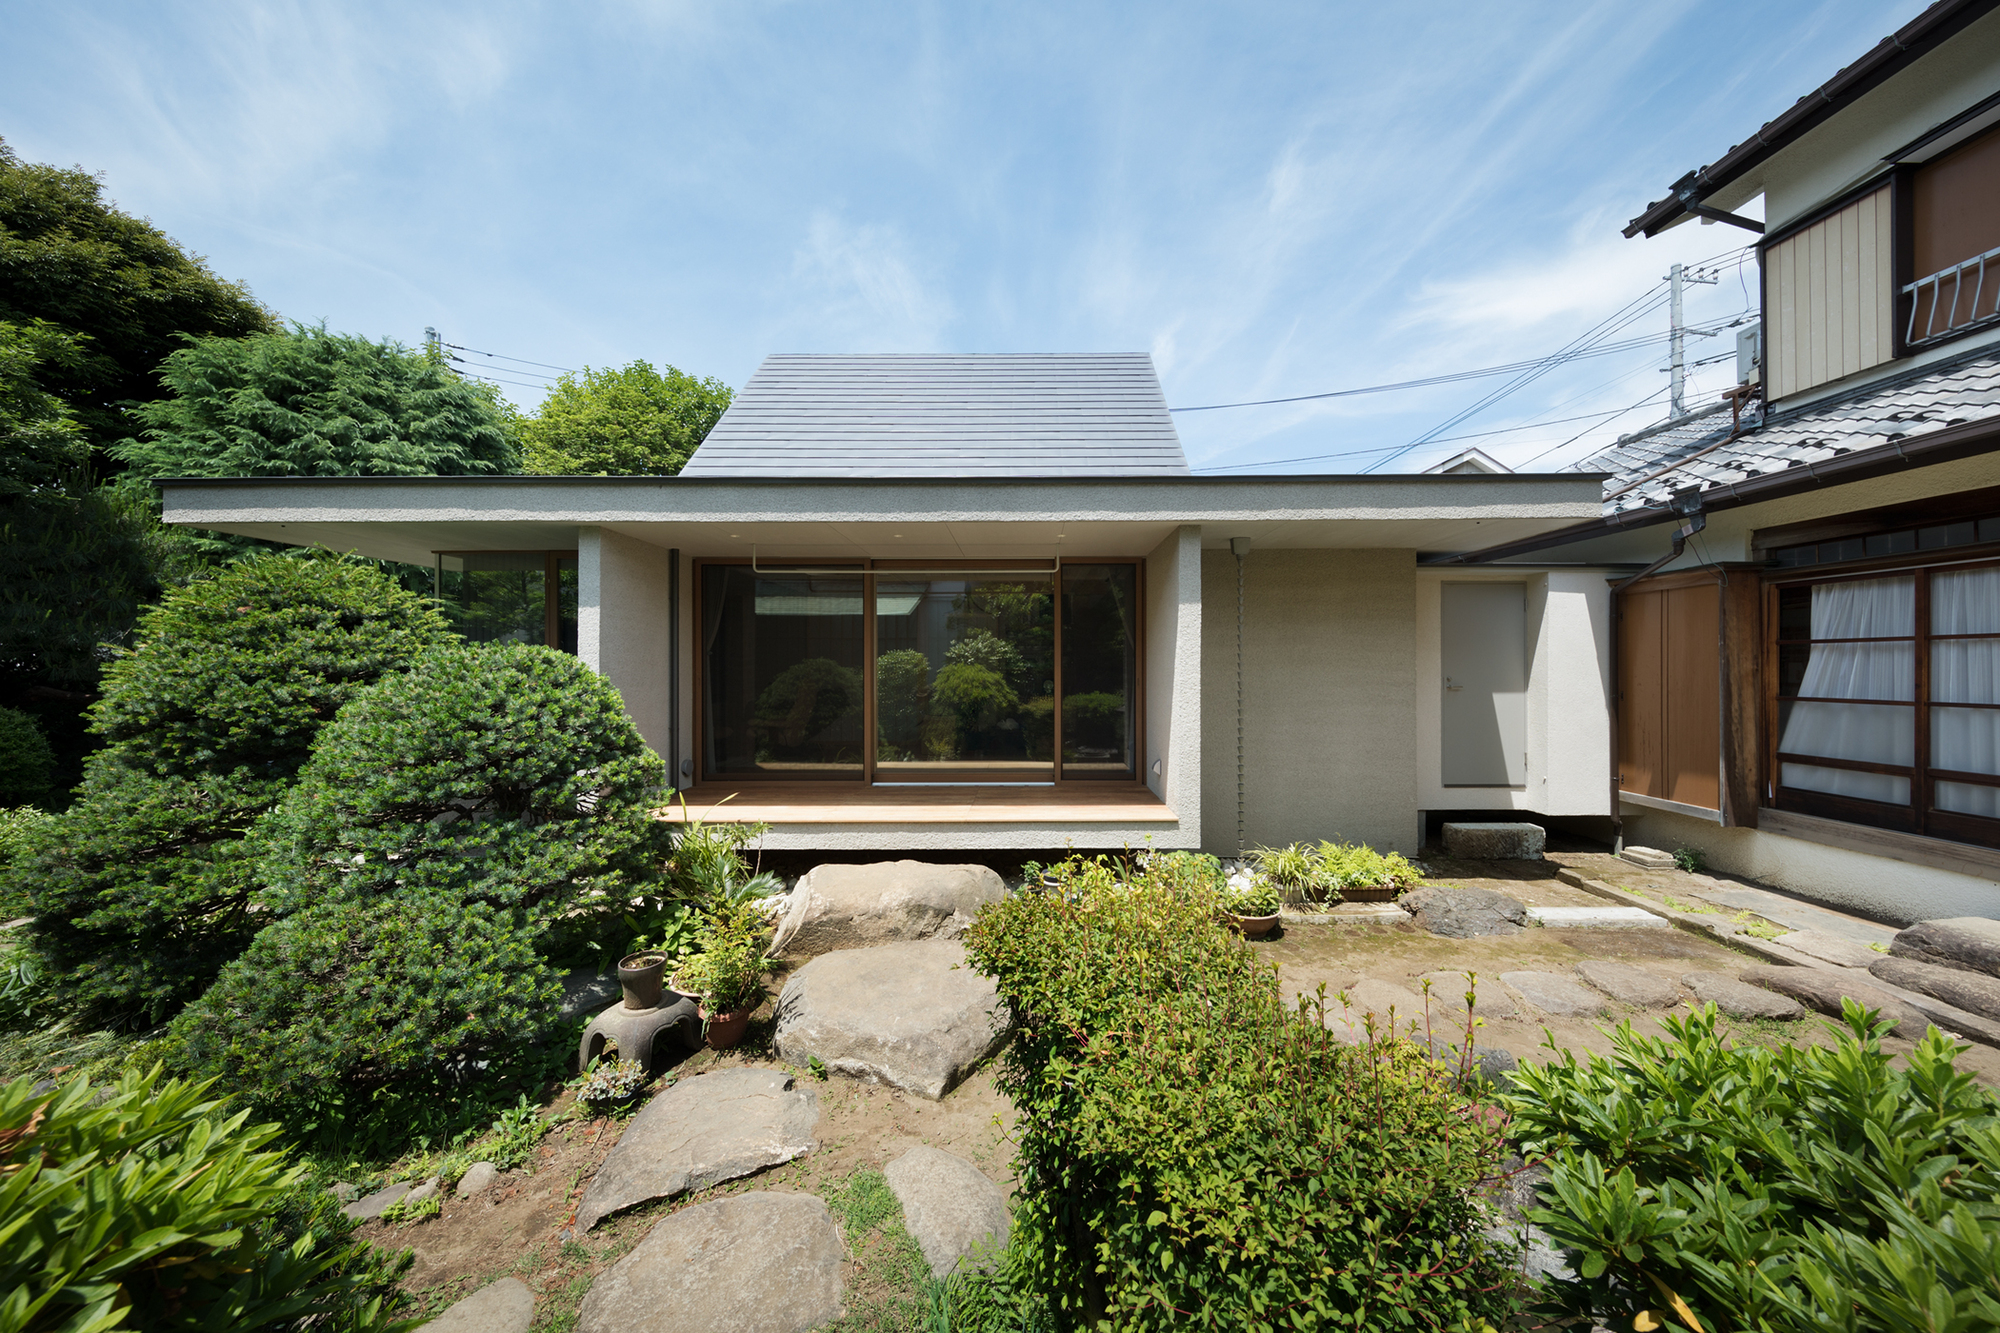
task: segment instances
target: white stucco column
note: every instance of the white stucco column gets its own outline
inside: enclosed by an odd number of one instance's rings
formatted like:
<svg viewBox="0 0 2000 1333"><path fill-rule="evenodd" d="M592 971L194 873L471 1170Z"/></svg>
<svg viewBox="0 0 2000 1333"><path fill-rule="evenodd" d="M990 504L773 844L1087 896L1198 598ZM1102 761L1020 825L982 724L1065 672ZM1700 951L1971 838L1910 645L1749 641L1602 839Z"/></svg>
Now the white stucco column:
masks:
<svg viewBox="0 0 2000 1333"><path fill-rule="evenodd" d="M596 525L579 528L578 654L581 660L609 680L619 692L629 715L648 744L664 755L668 742L671 702L669 698L669 617L670 571L666 550Z"/></svg>
<svg viewBox="0 0 2000 1333"><path fill-rule="evenodd" d="M1200 526L1183 524L1146 557L1147 625L1145 715L1147 786L1178 815L1179 826L1173 845L1199 847L1201 831L1201 656L1202 610Z"/></svg>

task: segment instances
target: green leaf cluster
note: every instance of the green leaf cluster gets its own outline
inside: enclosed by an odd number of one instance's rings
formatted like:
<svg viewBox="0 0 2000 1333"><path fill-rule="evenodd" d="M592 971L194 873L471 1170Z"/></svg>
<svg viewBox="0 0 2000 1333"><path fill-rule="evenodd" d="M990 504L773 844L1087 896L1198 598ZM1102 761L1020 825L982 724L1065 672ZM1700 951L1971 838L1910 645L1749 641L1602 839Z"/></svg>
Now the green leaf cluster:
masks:
<svg viewBox="0 0 2000 1333"><path fill-rule="evenodd" d="M668 365L661 371L641 359L619 369L586 369L561 376L535 416L521 425L525 472L540 475L666 476L678 473L730 404L731 390L717 379L699 379Z"/></svg>
<svg viewBox="0 0 2000 1333"><path fill-rule="evenodd" d="M459 377L440 361L396 343L328 332L324 327L296 325L290 331L249 338L197 338L165 359L159 375L171 396L141 405L133 412L144 431L115 445L113 454L146 477L488 475L515 472L519 461L508 418L493 393Z"/></svg>
<svg viewBox="0 0 2000 1333"><path fill-rule="evenodd" d="M1500 1136L1421 1047L1390 1036L1359 1049L1336 1042L1311 1004L1294 1013L1281 1000L1275 971L1215 922L1222 896L1211 884L1075 859L1055 869L1051 891L1020 894L983 909L966 936L972 965L994 979L1021 1027L1002 1064L998 1081L1018 1107L1018 1192L1008 1261L1010 1281L1037 1294L1054 1329L1435 1329L1502 1315L1513 1298L1508 1256L1483 1240L1472 1193L1500 1160Z"/></svg>
<svg viewBox="0 0 2000 1333"><path fill-rule="evenodd" d="M256 836L261 900L277 917L173 1025L186 1062L265 1103L308 1095L319 1085L365 1088L435 1076L544 1034L553 1022L560 981L540 951L551 924L565 915L624 905L657 875L669 849L666 827L651 814L665 778L663 762L643 743L612 686L573 657L541 646L490 644L438 649L355 697L323 732L299 780Z"/></svg>
<svg viewBox="0 0 2000 1333"><path fill-rule="evenodd" d="M291 1235L280 1219L304 1172L270 1147L279 1127L247 1124L248 1111L231 1111L203 1085L162 1079L157 1068L100 1089L79 1076L52 1092L38 1091L25 1077L0 1088L0 1327L31 1333L93 1333L114 1329L237 1331L307 1327L384 1333L414 1326L391 1319L389 1275L363 1246L344 1243L339 1229Z"/></svg>
<svg viewBox="0 0 2000 1333"><path fill-rule="evenodd" d="M403 591L371 565L329 553L261 554L171 594L140 622L137 646L106 666L104 695L92 710L92 727L107 743L90 758L78 797L31 856L0 876L0 896L25 898L36 914L27 932L49 970L64 976L85 1009L162 1016L200 992L249 941L259 925L250 911L260 885L244 837L288 790L322 728L360 690L449 637L443 621L422 599Z"/></svg>
<svg viewBox="0 0 2000 1333"><path fill-rule="evenodd" d="M1533 1218L1567 1253L1577 1276L1549 1283L1545 1310L1644 1328L1864 1333L1962 1333L2000 1325L2000 1101L1954 1065L1964 1048L1932 1027L1898 1070L1879 1040L1888 1027L1850 999L1832 1045L1735 1046L1728 1043L1714 1008L1665 1020L1666 1036L1646 1037L1621 1024L1611 1057L1566 1054L1543 1066L1523 1066L1508 1101L1526 1154L1548 1154L1551 1174Z"/></svg>
<svg viewBox="0 0 2000 1333"><path fill-rule="evenodd" d="M1262 875L1282 888L1290 900L1331 904L1340 902L1346 888L1412 888L1424 883L1422 873L1401 854L1379 852L1364 844L1322 841L1317 844L1296 843L1280 848L1257 848L1250 853Z"/></svg>

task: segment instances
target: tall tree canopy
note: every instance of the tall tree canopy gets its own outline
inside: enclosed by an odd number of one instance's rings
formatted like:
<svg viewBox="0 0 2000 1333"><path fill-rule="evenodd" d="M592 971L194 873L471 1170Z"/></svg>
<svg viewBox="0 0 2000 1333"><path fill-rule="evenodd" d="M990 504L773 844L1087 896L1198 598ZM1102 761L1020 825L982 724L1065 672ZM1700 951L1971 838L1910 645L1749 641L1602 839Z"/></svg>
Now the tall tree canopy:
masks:
<svg viewBox="0 0 2000 1333"><path fill-rule="evenodd" d="M679 471L731 402L731 389L715 378L699 379L668 365L662 372L642 359L620 369L591 369L562 376L536 415L522 424L526 471L536 475L672 475Z"/></svg>
<svg viewBox="0 0 2000 1333"><path fill-rule="evenodd" d="M202 337L168 356L159 376L172 395L133 410L144 431L113 446L113 453L143 476L393 476L493 474L515 472L519 459L509 418L493 390L461 379L438 359L397 344L296 324L289 332L245 338Z"/></svg>
<svg viewBox="0 0 2000 1333"><path fill-rule="evenodd" d="M100 449L131 432L120 405L159 398L158 367L186 334L238 337L275 330L277 321L240 284L226 281L147 221L122 212L102 197L102 181L81 169L25 163L0 140L0 320L27 326L39 319L84 338L73 356L43 358L35 372L36 385L67 403L88 441Z"/></svg>

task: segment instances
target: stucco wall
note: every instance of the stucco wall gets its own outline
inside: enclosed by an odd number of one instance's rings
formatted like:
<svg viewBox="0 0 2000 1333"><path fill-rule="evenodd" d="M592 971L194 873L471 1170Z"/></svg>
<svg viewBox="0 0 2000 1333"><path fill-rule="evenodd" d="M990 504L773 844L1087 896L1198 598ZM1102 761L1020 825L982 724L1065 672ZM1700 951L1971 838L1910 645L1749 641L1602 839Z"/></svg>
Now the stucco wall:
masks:
<svg viewBox="0 0 2000 1333"><path fill-rule="evenodd" d="M1180 527L1148 555L1146 562L1145 776L1148 787L1179 816L1179 827L1172 837L1156 837L1156 845L1199 846L1202 823L1202 629L1201 528L1190 525Z"/></svg>
<svg viewBox="0 0 2000 1333"><path fill-rule="evenodd" d="M579 568L578 657L612 682L646 742L663 755L668 747L669 566L665 550L601 528L583 527L578 536Z"/></svg>
<svg viewBox="0 0 2000 1333"><path fill-rule="evenodd" d="M1411 853L1419 841L1414 697L1416 576L1413 552L1386 550L1252 550L1246 560L1244 620L1244 842L1249 847L1339 836ZM1203 552L1202 566L1203 847L1222 856L1236 851L1236 564L1227 550Z"/></svg>
<svg viewBox="0 0 2000 1333"><path fill-rule="evenodd" d="M1413 689L1419 804L1425 810L1522 810L1554 816L1609 815L1609 630L1610 594L1605 570L1525 570L1417 571L1415 591L1416 662ZM1529 657L1526 784L1520 788L1444 788L1441 777L1441 584L1484 580L1525 583Z"/></svg>
<svg viewBox="0 0 2000 1333"><path fill-rule="evenodd" d="M1671 851L1683 847L1700 848L1712 868L1748 877L1875 920L1901 925L1920 920L1961 916L2000 917L2000 882L1753 829L1729 828L1672 812L1644 811L1627 804L1624 819L1625 843Z"/></svg>

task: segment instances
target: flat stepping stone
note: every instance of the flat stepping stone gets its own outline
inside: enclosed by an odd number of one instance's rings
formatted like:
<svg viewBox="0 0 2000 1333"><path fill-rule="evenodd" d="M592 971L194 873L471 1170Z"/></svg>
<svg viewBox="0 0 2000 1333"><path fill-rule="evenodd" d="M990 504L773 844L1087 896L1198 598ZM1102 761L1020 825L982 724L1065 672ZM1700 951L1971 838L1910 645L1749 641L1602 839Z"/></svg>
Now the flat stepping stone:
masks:
<svg viewBox="0 0 2000 1333"><path fill-rule="evenodd" d="M812 1152L819 1113L815 1094L784 1071L737 1067L682 1080L653 1097L631 1122L595 1174L577 1210L576 1230L585 1233L607 1216L647 1202L705 1188Z"/></svg>
<svg viewBox="0 0 2000 1333"><path fill-rule="evenodd" d="M459 1197L466 1198L475 1196L490 1188L499 1175L497 1168L492 1162L482 1162L473 1163L460 1178L456 1187L456 1192Z"/></svg>
<svg viewBox="0 0 2000 1333"><path fill-rule="evenodd" d="M615 975L603 973L594 968L582 968L569 971L562 980L562 993L557 1010L559 1022L569 1023L585 1015L601 1010L613 1002L622 1000L622 988Z"/></svg>
<svg viewBox="0 0 2000 1333"><path fill-rule="evenodd" d="M1486 974L1473 982L1464 971L1443 971L1424 974L1418 981L1429 980L1434 1007L1440 1000L1459 1016L1465 1013L1465 994L1470 987L1475 993L1473 1016L1480 1019L1499 1020L1517 1018L1520 1012L1495 974Z"/></svg>
<svg viewBox="0 0 2000 1333"><path fill-rule="evenodd" d="M1523 904L1509 896L1488 890L1461 888L1427 887L1407 893L1398 905L1414 918L1417 924L1433 934L1451 938L1471 938L1516 933L1523 928L1527 910Z"/></svg>
<svg viewBox="0 0 2000 1333"><path fill-rule="evenodd" d="M1985 918L1963 917L1921 922L1898 933L1890 943L1889 951L1891 955L1940 966L2000 976L2000 921Z"/></svg>
<svg viewBox="0 0 2000 1333"><path fill-rule="evenodd" d="M901 941L959 937L981 907L1006 897L1005 883L995 871L984 865L943 865L910 860L858 865L824 864L813 868L795 884L771 951L811 955Z"/></svg>
<svg viewBox="0 0 2000 1333"><path fill-rule="evenodd" d="M1774 942L1794 949L1820 961L1847 968L1867 969L1885 955L1856 941L1814 930L1800 930L1777 936Z"/></svg>
<svg viewBox="0 0 2000 1333"><path fill-rule="evenodd" d="M1681 989L1672 981L1635 966L1608 960L1586 960L1577 964L1574 970L1587 983L1617 1002L1649 1009L1668 1008L1680 1002Z"/></svg>
<svg viewBox="0 0 2000 1333"><path fill-rule="evenodd" d="M1913 1040L1922 1037L1930 1021L1919 1011L1847 970L1774 966L1751 966L1738 973L1741 980L1791 997L1805 1006L1831 1018L1841 1018L1843 996L1878 1011L1881 1019L1894 1023L1894 1034Z"/></svg>
<svg viewBox="0 0 2000 1333"><path fill-rule="evenodd" d="M705 1333L797 1333L822 1327L842 1317L842 1269L846 1256L835 1221L823 1199L805 1194L754 1192L714 1199L667 1216L625 1257L595 1280L583 1302L575 1333L632 1333L636 1330L701 1330Z"/></svg>
<svg viewBox="0 0 2000 1333"><path fill-rule="evenodd" d="M534 1299L532 1292L518 1278L508 1277L491 1283L450 1306L439 1316L420 1326L429 1333L527 1333L533 1321Z"/></svg>
<svg viewBox="0 0 2000 1333"><path fill-rule="evenodd" d="M409 1182L390 1185L344 1206L341 1210L344 1216L357 1221L364 1222L375 1220L389 1207L411 1193L413 1186Z"/></svg>
<svg viewBox="0 0 2000 1333"><path fill-rule="evenodd" d="M1870 968L1872 975L1884 982L1940 1000L1957 1008L1990 1019L2000 1019L2000 980L1979 972L1936 965L1902 957L1876 957Z"/></svg>
<svg viewBox="0 0 2000 1333"><path fill-rule="evenodd" d="M829 1071L895 1087L936 1101L1004 1042L1012 1022L993 981L971 969L963 945L950 940L921 940L822 954L791 975L778 1000L775 1042L780 1059L802 1067L816 1057Z"/></svg>
<svg viewBox="0 0 2000 1333"><path fill-rule="evenodd" d="M1585 988L1569 977L1555 973L1532 971L1515 971L1500 974L1500 979L1534 1007L1548 1013L1563 1016L1597 1015L1605 1009L1605 997Z"/></svg>
<svg viewBox="0 0 2000 1333"><path fill-rule="evenodd" d="M1682 981L1701 1004L1714 1003L1723 1014L1742 1019L1796 1020L1804 1017L1806 1010L1791 998L1741 981L1724 973L1705 971L1696 971L1683 974Z"/></svg>
<svg viewBox="0 0 2000 1333"><path fill-rule="evenodd" d="M888 1184L903 1208L906 1229L919 1245L935 1279L944 1280L970 1257L973 1267L983 1267L1007 1245L1011 1221L1004 1192L969 1160L938 1149L922 1145L889 1162L883 1170Z"/></svg>
<svg viewBox="0 0 2000 1333"><path fill-rule="evenodd" d="M1530 924L1547 928L1592 929L1671 929L1671 923L1666 919L1641 908L1609 904L1598 906L1531 906L1527 908L1527 919Z"/></svg>

